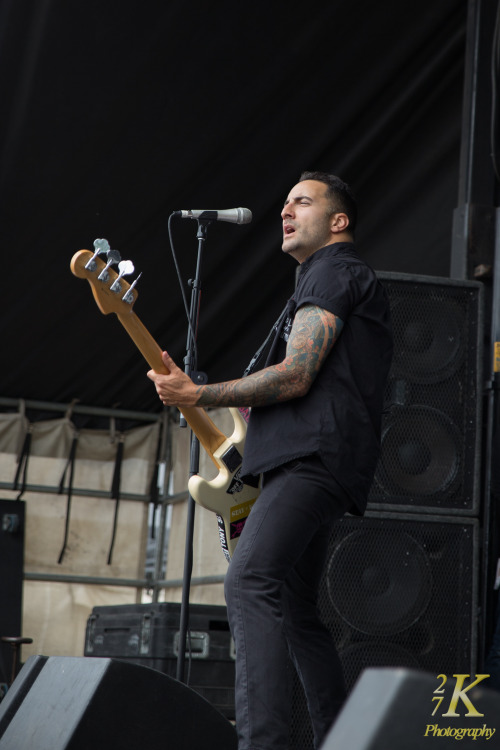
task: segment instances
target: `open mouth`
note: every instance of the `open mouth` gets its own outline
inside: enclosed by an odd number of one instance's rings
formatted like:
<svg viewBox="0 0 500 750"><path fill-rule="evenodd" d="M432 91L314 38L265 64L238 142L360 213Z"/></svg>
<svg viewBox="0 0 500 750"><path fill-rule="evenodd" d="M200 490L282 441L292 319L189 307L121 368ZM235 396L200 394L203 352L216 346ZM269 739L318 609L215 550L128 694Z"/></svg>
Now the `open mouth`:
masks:
<svg viewBox="0 0 500 750"><path fill-rule="evenodd" d="M295 232L295 228L293 226L289 225L285 225L283 228L283 232L284 236L287 236L292 234Z"/></svg>

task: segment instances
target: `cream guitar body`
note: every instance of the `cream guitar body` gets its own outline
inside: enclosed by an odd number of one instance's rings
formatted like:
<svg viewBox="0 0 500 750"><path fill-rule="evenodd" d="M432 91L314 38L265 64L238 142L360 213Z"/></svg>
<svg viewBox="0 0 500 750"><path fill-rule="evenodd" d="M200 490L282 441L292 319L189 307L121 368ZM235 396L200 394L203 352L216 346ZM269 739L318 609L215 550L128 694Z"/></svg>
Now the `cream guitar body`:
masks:
<svg viewBox="0 0 500 750"><path fill-rule="evenodd" d="M247 517L259 493L258 487L242 483L240 473L246 433L246 421L237 409L230 409L234 423L234 431L229 438L214 424L203 407L188 407L180 410L192 430L218 470L217 476L211 480L207 480L198 475L191 476L188 483L189 492L197 503L217 515L220 543L227 560L231 558ZM162 350L132 310L137 294L135 284L129 285L122 276L134 271L131 261L121 261L117 252L110 249L106 240L95 240L96 252L92 253L88 250L80 250L72 257L71 270L76 277L87 279L90 284L96 303L103 314L115 313L122 324L152 369L159 373L169 373L162 359ZM107 264L98 256L102 253L107 253ZM111 266L117 263L120 273L116 273Z"/></svg>
<svg viewBox="0 0 500 750"><path fill-rule="evenodd" d="M258 485L253 486L242 482L240 476L242 459L246 434L246 422L238 410L234 408L230 408L234 424L234 431L213 453L212 458L218 467L219 473L213 480L207 480L197 474L189 478L188 490L196 502L208 510L216 513L219 526L220 543L226 558L230 559L251 509L259 493Z"/></svg>

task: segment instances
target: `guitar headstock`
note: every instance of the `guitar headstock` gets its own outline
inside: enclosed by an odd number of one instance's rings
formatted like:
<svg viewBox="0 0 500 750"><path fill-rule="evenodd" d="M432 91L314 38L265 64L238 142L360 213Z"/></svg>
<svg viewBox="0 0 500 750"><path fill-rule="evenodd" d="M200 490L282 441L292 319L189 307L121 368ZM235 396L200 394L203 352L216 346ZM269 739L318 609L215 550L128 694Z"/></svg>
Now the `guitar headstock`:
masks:
<svg viewBox="0 0 500 750"><path fill-rule="evenodd" d="M134 272L134 267L131 261L122 261L118 252L110 249L106 240L95 240L94 245L95 249L94 253L84 249L77 252L73 257L70 265L72 273L77 277L87 279L91 286L95 301L103 314L115 313L119 315L129 314L138 295L135 286L139 277L130 285L123 277ZM106 253L106 263L98 256L102 253ZM118 264L118 274L111 266Z"/></svg>

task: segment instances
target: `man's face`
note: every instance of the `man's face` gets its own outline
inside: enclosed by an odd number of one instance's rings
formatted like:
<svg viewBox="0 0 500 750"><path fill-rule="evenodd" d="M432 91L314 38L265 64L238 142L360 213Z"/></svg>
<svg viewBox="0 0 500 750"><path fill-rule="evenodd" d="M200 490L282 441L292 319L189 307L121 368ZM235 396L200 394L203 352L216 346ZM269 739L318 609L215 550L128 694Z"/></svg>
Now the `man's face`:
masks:
<svg viewBox="0 0 500 750"><path fill-rule="evenodd" d="M331 213L332 209L331 201L327 197L327 184L314 180L306 180L297 184L290 192L286 200L281 214L283 222L283 240L282 249L301 263L317 250L331 243L334 239L331 228L336 216Z"/></svg>

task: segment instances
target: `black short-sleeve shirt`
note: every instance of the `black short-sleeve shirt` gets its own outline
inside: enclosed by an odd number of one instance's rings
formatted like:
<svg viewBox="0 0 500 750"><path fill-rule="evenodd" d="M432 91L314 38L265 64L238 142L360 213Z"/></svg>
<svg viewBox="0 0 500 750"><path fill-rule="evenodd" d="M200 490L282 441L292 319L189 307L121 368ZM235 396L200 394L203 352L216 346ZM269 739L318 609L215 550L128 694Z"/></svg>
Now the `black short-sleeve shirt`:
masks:
<svg viewBox="0 0 500 750"><path fill-rule="evenodd" d="M335 243L319 250L302 263L295 292L288 303L287 314L276 332L265 366L279 363L285 358L288 335L297 309L306 304L316 305L336 315L344 324L340 335L322 366L308 393L304 396L268 406L252 408L249 422L241 475L258 475L293 459L317 453L333 476L352 500L358 512L364 511L379 454L381 421L385 386L392 355L392 336L388 298L375 273L357 254L352 243Z"/></svg>

